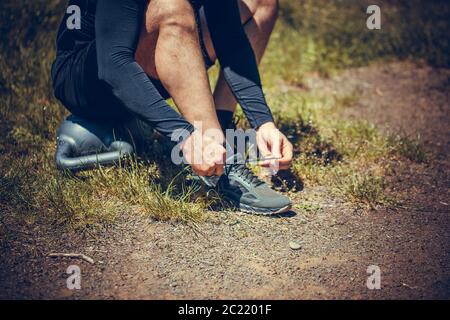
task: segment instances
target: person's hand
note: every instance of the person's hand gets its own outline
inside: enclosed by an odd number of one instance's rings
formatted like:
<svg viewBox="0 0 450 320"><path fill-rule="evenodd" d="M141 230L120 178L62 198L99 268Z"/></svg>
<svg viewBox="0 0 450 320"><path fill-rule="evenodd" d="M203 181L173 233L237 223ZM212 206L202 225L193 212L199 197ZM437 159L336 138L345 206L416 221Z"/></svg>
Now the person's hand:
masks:
<svg viewBox="0 0 450 320"><path fill-rule="evenodd" d="M185 160L192 168L194 172L200 176L221 176L224 171L224 166L226 155L226 150L223 146L223 137L216 137L206 134L196 129L184 142L182 146L183 156Z"/></svg>
<svg viewBox="0 0 450 320"><path fill-rule="evenodd" d="M256 137L259 150L263 158L260 164L261 166L269 168L276 168L279 170L287 170L291 166L293 155L293 147L285 135L278 130L273 122L268 122L258 128ZM267 160L263 159L270 158Z"/></svg>

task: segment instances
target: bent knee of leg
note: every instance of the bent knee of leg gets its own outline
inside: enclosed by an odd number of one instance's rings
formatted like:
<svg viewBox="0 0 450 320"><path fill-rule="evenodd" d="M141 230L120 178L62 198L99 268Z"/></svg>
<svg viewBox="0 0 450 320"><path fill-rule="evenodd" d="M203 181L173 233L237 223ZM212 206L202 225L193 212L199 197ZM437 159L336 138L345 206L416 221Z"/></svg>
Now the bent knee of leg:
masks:
<svg viewBox="0 0 450 320"><path fill-rule="evenodd" d="M279 10L279 0L258 0L257 6L256 10L255 15L260 15L266 18L266 19L275 20L277 19Z"/></svg>
<svg viewBox="0 0 450 320"><path fill-rule="evenodd" d="M166 32L177 35L182 34L196 34L197 30L197 26L195 16L192 8L188 1L184 0L160 0L159 4L154 17L158 23L160 32Z"/></svg>

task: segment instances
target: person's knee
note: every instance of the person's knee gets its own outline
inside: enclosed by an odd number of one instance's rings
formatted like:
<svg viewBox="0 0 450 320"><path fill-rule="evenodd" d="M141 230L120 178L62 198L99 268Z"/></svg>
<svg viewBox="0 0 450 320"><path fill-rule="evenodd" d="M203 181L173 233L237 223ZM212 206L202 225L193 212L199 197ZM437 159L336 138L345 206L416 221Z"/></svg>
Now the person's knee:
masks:
<svg viewBox="0 0 450 320"><path fill-rule="evenodd" d="M257 3L255 15L258 15L264 19L265 19L269 20L273 22L274 21L278 18L279 6L279 0L258 0Z"/></svg>
<svg viewBox="0 0 450 320"><path fill-rule="evenodd" d="M160 34L164 33L165 35L184 36L188 34L197 35L197 26L195 16L192 8L188 1L184 0L159 0L155 13L154 18L157 22Z"/></svg>

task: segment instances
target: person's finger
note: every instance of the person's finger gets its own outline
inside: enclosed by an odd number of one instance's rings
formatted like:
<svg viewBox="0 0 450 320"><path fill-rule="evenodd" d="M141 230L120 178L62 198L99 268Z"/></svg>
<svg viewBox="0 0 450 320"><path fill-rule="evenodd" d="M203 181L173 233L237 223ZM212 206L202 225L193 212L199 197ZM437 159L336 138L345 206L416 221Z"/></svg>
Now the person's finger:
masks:
<svg viewBox="0 0 450 320"><path fill-rule="evenodd" d="M290 168L292 163L292 161L288 161L284 162L280 162L278 163L279 165L279 169L282 170L286 170Z"/></svg>
<svg viewBox="0 0 450 320"><path fill-rule="evenodd" d="M269 167L272 172L276 172L278 171L280 167L279 160L281 157L281 137L277 134L272 137L271 144L271 152L274 158L269 161Z"/></svg>
<svg viewBox="0 0 450 320"><path fill-rule="evenodd" d="M226 154L227 152L225 148L224 147L220 147L217 153L217 155L215 161L216 164L224 165L226 161Z"/></svg>
<svg viewBox="0 0 450 320"><path fill-rule="evenodd" d="M211 177L215 175L215 168L211 168L209 169L208 169L205 175L207 177Z"/></svg>
<svg viewBox="0 0 450 320"><path fill-rule="evenodd" d="M199 176L207 176L208 174L209 173L205 170L197 167L195 168L193 168L194 173L198 175Z"/></svg>
<svg viewBox="0 0 450 320"><path fill-rule="evenodd" d="M218 168L216 171L217 176L222 176L224 173L227 156L227 149L224 147L222 147L222 152L220 156L220 160Z"/></svg>
<svg viewBox="0 0 450 320"><path fill-rule="evenodd" d="M293 156L293 147L291 143L286 139L283 139L282 152L282 156L279 161L280 169L284 170L289 168L292 162Z"/></svg>
<svg viewBox="0 0 450 320"><path fill-rule="evenodd" d="M271 164L271 161L269 160L263 160L265 161L260 161L258 164L258 166L265 168L270 168Z"/></svg>
<svg viewBox="0 0 450 320"><path fill-rule="evenodd" d="M223 175L224 171L224 165L222 164L216 164L215 171L214 170L214 175L219 177Z"/></svg>
<svg viewBox="0 0 450 320"><path fill-rule="evenodd" d="M193 169L196 174L200 176L210 176L213 174L214 170L214 164L208 162L207 160L203 159L199 164L193 165Z"/></svg>
<svg viewBox="0 0 450 320"><path fill-rule="evenodd" d="M281 158L281 150L282 140L280 136L276 135L277 136L273 137L271 145L271 152L274 158Z"/></svg>
<svg viewBox="0 0 450 320"><path fill-rule="evenodd" d="M273 157L273 156L269 148L267 141L263 139L258 139L257 142L261 160L258 164L263 167L268 167L270 164L270 160L264 160L265 158L269 158Z"/></svg>
<svg viewBox="0 0 450 320"><path fill-rule="evenodd" d="M268 157L272 156L272 154L269 148L267 141L264 139L257 139L257 143L259 151L263 157Z"/></svg>

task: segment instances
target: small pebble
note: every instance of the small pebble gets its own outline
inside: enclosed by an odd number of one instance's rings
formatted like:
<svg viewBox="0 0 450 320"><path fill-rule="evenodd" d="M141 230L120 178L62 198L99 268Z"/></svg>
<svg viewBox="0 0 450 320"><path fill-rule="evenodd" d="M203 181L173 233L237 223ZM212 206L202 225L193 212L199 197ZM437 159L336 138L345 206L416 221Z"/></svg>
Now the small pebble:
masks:
<svg viewBox="0 0 450 320"><path fill-rule="evenodd" d="M293 250L297 250L301 249L301 247L300 243L294 241L290 241L289 244L290 248Z"/></svg>

